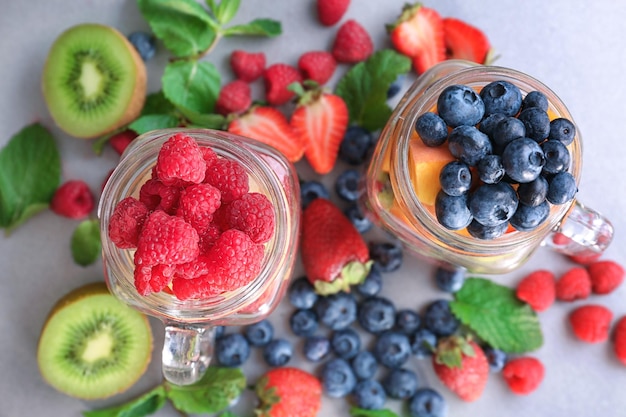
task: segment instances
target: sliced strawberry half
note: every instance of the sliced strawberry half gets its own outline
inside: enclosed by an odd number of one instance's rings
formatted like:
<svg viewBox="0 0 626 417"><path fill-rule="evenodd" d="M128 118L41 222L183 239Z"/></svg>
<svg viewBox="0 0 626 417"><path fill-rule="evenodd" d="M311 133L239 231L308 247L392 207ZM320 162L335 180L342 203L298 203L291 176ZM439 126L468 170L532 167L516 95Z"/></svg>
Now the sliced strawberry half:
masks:
<svg viewBox="0 0 626 417"><path fill-rule="evenodd" d="M481 64L485 64L491 48L489 41L485 34L479 29L461 20L454 18L443 18L444 39L446 48L446 56L450 59L462 59L467 60Z"/></svg>
<svg viewBox="0 0 626 417"><path fill-rule="evenodd" d="M251 138L259 141L273 147L283 154L289 161L296 162L302 158L306 146L306 142L292 128L284 114L275 108L264 106L253 107L253 108L241 116L231 121L227 130L232 133Z"/></svg>

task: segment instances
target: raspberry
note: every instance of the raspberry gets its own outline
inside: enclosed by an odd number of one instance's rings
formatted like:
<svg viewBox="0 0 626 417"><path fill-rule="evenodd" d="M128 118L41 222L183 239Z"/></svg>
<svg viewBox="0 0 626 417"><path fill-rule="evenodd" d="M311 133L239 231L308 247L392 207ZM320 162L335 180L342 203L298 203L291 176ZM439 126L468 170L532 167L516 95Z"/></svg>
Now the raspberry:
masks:
<svg viewBox="0 0 626 417"><path fill-rule="evenodd" d="M217 224L211 223L204 232L204 233L200 235L199 239L199 243L200 253L203 254L207 253L210 249L215 243L221 234L221 231Z"/></svg>
<svg viewBox="0 0 626 417"><path fill-rule="evenodd" d="M583 265L587 265L597 260L601 257L602 253L582 253L584 254L570 255L569 254L568 259L578 264Z"/></svg>
<svg viewBox="0 0 626 417"><path fill-rule="evenodd" d="M338 29L332 48L332 54L338 63L355 63L366 60L373 52L373 44L370 36L366 30L355 20L348 20Z"/></svg>
<svg viewBox="0 0 626 417"><path fill-rule="evenodd" d="M50 203L50 209L58 215L74 219L81 219L87 217L94 207L94 199L89 187L84 181L78 180L70 180L61 185L55 192Z"/></svg>
<svg viewBox="0 0 626 417"><path fill-rule="evenodd" d="M613 261L607 261L597 261L590 264L587 267L590 277L592 286L592 291L597 294L609 294L619 286L624 279L624 268L620 265Z"/></svg>
<svg viewBox="0 0 626 417"><path fill-rule="evenodd" d="M258 53L251 53L241 50L236 50L232 52L230 59L230 65L237 78L246 82L252 82L262 76L265 69L266 59L264 54L260 52Z"/></svg>
<svg viewBox="0 0 626 417"><path fill-rule="evenodd" d="M278 106L286 103L295 96L295 93L287 89L288 86L293 83L302 81L302 77L299 71L295 68L289 65L281 63L277 63L272 65L266 69L263 75L264 79L266 99L270 105Z"/></svg>
<svg viewBox="0 0 626 417"><path fill-rule="evenodd" d="M117 204L111 216L108 231L109 237L116 246L121 249L134 248L137 246L138 238L144 222L148 214L148 209L143 203L133 197L127 197Z"/></svg>
<svg viewBox="0 0 626 417"><path fill-rule="evenodd" d="M226 116L232 113L241 113L248 109L252 103L250 86L245 81L239 80L235 80L223 86L220 91L215 106L216 112L224 116Z"/></svg>
<svg viewBox="0 0 626 417"><path fill-rule="evenodd" d="M559 278L556 284L556 298L561 301L573 301L579 299L585 299L591 294L591 281L588 271L582 267L574 267L569 270Z"/></svg>
<svg viewBox="0 0 626 417"><path fill-rule="evenodd" d="M254 243L263 243L269 241L273 235L274 229L274 214L273 205L264 194L256 193L249 193L244 195L239 199L233 201L224 208L221 221L223 230L232 228L240 230L247 234Z"/></svg>
<svg viewBox="0 0 626 417"><path fill-rule="evenodd" d="M544 377L545 373L544 365L538 359L531 357L519 357L508 360L502 371L502 374L508 387L514 394L525 395L530 393L537 389Z"/></svg>
<svg viewBox="0 0 626 417"><path fill-rule="evenodd" d="M140 189L139 194L139 199L150 211L161 210L172 215L176 213L179 203L181 188L177 186L166 186L158 178L152 178L144 183Z"/></svg>
<svg viewBox="0 0 626 417"><path fill-rule="evenodd" d="M611 311L605 307L600 305L586 305L577 308L570 313L569 317L569 321L575 335L581 340L590 343L602 342L608 339L610 325L613 315Z"/></svg>
<svg viewBox="0 0 626 417"><path fill-rule="evenodd" d="M193 138L180 133L174 135L167 140L162 146L157 157L156 170L157 177L166 185L180 185L186 183L199 183L203 181L206 165L199 147Z"/></svg>
<svg viewBox="0 0 626 417"><path fill-rule="evenodd" d="M311 51L303 54L298 61L298 67L302 73L305 80L311 80L316 82L321 85L325 84L332 76L336 68L337 64L333 55L325 51Z"/></svg>
<svg viewBox="0 0 626 417"><path fill-rule="evenodd" d="M331 26L339 22L347 10L350 4L350 0L317 0L317 9L318 19L322 25Z"/></svg>
<svg viewBox="0 0 626 417"><path fill-rule="evenodd" d="M544 270L540 270L532 272L528 275L518 284L516 293L517 298L529 304L532 309L537 312L545 311L552 305L555 300L555 277L550 271Z"/></svg>
<svg viewBox="0 0 626 417"><path fill-rule="evenodd" d="M210 184L197 184L188 187L182 190L180 195L179 204L177 215L181 217L195 228L199 235L203 233L211 222L213 217L213 213L220 207L221 201L220 202L221 194L219 190Z"/></svg>
<svg viewBox="0 0 626 417"><path fill-rule="evenodd" d="M618 359L622 364L626 365L626 316L622 316L616 324L614 329L613 340L613 350Z"/></svg>
<svg viewBox="0 0 626 417"><path fill-rule="evenodd" d="M218 157L214 150L208 147L204 146L203 145L200 149L207 168L212 165L215 161L217 161Z"/></svg>
<svg viewBox="0 0 626 417"><path fill-rule="evenodd" d="M196 258L199 253L199 237L195 229L181 218L169 215L159 210L151 213L146 220L139 237L135 259L136 266L153 266L159 264L174 265L189 262Z"/></svg>
<svg viewBox="0 0 626 417"><path fill-rule="evenodd" d="M244 168L237 161L226 159L218 159L214 164L207 168L204 182L209 184L220 190L221 194L222 203L228 203L239 198L248 192L249 187L247 174Z"/></svg>
<svg viewBox="0 0 626 417"><path fill-rule="evenodd" d="M136 266L134 273L134 283L136 288L140 295L146 296L154 292L159 292L168 286L172 279L175 269L170 265L164 265L161 264L153 266Z"/></svg>
<svg viewBox="0 0 626 417"><path fill-rule="evenodd" d="M114 135L109 138L109 144L115 151L117 154L121 155L129 144L138 136L134 131L128 129Z"/></svg>
<svg viewBox="0 0 626 417"><path fill-rule="evenodd" d="M176 266L175 276L185 279L193 279L208 274L210 270L210 267L208 263L208 258L204 255L201 254L195 259L189 262L182 264Z"/></svg>

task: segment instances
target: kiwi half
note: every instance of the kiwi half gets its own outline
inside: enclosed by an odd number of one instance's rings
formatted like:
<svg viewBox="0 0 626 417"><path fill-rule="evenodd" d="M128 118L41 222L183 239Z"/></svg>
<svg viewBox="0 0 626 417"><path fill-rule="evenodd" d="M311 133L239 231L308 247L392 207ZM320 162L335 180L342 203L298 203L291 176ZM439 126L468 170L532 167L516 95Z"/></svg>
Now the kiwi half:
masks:
<svg viewBox="0 0 626 417"><path fill-rule="evenodd" d="M145 101L146 91L146 66L132 44L117 30L109 26L88 23L74 26L62 33L54 42L47 57L43 72L42 81L43 94L49 110L56 124L67 133L78 138L91 138L101 136L127 124L138 117Z"/></svg>
<svg viewBox="0 0 626 417"><path fill-rule="evenodd" d="M153 340L151 328L146 316L122 303L110 294L104 283L93 283L77 288L62 298L52 309L44 325L39 341L37 358L40 371L43 377L51 386L70 396L89 400L106 398L124 391L136 382L145 371L151 358Z"/></svg>

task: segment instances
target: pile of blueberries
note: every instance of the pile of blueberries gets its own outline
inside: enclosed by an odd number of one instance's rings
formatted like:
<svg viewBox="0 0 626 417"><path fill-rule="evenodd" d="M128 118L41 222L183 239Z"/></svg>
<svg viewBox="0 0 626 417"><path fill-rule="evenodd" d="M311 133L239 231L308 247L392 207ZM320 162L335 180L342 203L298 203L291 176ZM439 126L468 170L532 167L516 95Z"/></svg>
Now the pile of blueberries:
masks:
<svg viewBox="0 0 626 417"><path fill-rule="evenodd" d="M531 91L524 97L517 86L507 81L499 80L487 84L478 93L468 86L459 84L447 86L437 98L437 112L427 112L419 116L415 125L416 131L426 146L446 146L456 160L447 164L440 173L441 190L436 198L435 209L438 222L450 230L466 229L472 236L482 239L493 239L505 234L509 224L518 231L532 231L547 219L552 205L559 205L571 201L577 191L576 180L569 171L571 159L567 146L573 142L576 134L575 126L568 118L549 119L547 98L541 91ZM472 187L476 180L473 176L478 176L478 186Z"/></svg>

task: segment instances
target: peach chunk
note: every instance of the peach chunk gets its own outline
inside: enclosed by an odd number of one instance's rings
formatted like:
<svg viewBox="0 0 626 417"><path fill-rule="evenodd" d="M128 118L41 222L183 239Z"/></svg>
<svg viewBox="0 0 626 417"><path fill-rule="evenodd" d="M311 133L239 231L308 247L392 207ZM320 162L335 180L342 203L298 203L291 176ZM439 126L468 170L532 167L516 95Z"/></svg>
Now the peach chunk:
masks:
<svg viewBox="0 0 626 417"><path fill-rule="evenodd" d="M443 166L455 159L450 153L447 146L431 147L425 146L419 137L418 137L411 140L409 147L409 168L411 180L417 197L422 204L427 205L434 206L437 193L441 190L439 179L439 175Z"/></svg>

